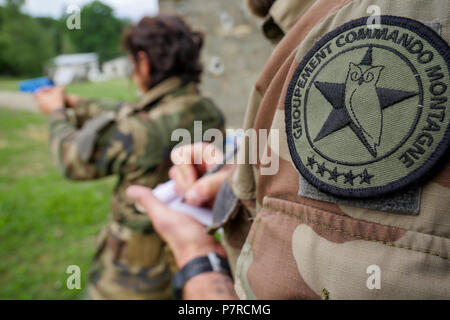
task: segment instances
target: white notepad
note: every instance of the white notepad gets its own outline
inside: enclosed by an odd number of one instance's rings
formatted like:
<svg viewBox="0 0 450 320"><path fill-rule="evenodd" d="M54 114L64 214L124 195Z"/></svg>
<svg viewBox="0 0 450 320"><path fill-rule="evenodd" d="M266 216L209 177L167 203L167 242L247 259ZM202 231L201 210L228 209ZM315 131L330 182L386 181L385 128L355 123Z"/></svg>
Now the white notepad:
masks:
<svg viewBox="0 0 450 320"><path fill-rule="evenodd" d="M212 210L206 208L193 206L182 202L182 200L176 193L174 189L174 181L171 180L167 182L156 187L152 192L160 201L164 203L170 208L176 211L184 213L194 218L199 222L207 227L211 225L213 221L213 215ZM136 205L136 207L140 212L144 211L140 206Z"/></svg>

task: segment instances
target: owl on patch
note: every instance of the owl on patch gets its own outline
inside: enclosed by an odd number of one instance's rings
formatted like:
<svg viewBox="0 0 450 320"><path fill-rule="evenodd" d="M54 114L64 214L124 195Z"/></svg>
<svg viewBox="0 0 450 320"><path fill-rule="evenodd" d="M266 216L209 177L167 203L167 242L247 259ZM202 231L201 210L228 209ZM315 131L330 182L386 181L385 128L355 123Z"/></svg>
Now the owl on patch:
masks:
<svg viewBox="0 0 450 320"><path fill-rule="evenodd" d="M383 118L382 113L382 108L380 104L376 86L384 66L371 66L371 57L372 53L370 49L365 58L361 64L357 65L350 61L349 69L345 85L345 107L352 121L356 127L361 133L366 141L368 146L371 150L372 155L376 156L377 152L377 148L380 144L381 138Z"/></svg>

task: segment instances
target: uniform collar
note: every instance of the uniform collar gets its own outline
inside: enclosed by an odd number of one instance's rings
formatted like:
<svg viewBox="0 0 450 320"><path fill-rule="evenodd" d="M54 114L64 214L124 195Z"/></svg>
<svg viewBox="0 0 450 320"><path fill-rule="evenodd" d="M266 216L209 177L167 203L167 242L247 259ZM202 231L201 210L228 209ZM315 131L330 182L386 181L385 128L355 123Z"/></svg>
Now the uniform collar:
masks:
<svg viewBox="0 0 450 320"><path fill-rule="evenodd" d="M141 109L158 100L165 95L179 88L182 84L181 79L176 77L171 77L161 82L144 94L136 106L136 109Z"/></svg>

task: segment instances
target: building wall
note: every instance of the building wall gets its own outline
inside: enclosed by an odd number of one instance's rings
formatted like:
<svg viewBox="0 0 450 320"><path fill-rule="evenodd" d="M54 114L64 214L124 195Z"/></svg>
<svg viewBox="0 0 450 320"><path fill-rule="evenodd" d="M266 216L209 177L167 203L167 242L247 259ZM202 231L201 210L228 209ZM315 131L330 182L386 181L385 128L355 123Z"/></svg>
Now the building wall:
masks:
<svg viewBox="0 0 450 320"><path fill-rule="evenodd" d="M110 61L104 62L102 66L103 75L104 75L106 79L120 78L124 78L129 77L130 72L131 68L131 64L128 58L126 57L120 57Z"/></svg>
<svg viewBox="0 0 450 320"><path fill-rule="evenodd" d="M270 44L259 31L259 21L248 13L244 0L159 0L160 12L174 12L184 16L191 25L205 34L205 44L202 56L204 71L201 88L204 94L214 99L226 116L229 127L237 128L242 126L244 114L252 87L270 54L273 49Z"/></svg>

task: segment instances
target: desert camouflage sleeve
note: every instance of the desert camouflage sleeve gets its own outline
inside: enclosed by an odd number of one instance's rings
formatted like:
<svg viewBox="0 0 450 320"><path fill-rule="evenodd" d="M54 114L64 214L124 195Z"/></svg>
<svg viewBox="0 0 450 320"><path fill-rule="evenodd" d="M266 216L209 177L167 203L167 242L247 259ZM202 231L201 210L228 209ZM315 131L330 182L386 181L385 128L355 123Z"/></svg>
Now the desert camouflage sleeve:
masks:
<svg viewBox="0 0 450 320"><path fill-rule="evenodd" d="M258 132L279 132L278 144L267 144L265 152L279 155L279 169L276 175L262 175L263 165L239 164L217 198L224 204L220 211L222 215L214 227L224 229L223 239L233 270L236 291L241 299L446 299L450 298L449 257L450 163L447 155L434 176L430 175L422 185L418 215L401 214L357 206L356 201L351 205L316 199L299 195L301 184L287 141L285 110L287 91L297 68L317 42L331 32L356 19L367 18L369 6L378 5L388 21L393 15L407 21L438 26L430 31L424 25L420 30L434 32L448 43L450 27L447 0L429 0L426 7L421 0L399 1L395 0L319 0L300 18L276 48L257 81L251 94L243 129L254 129ZM327 81L331 82L344 73L329 73ZM400 69L392 67L391 71L394 79ZM379 60L383 64L390 60L381 54ZM248 147L239 151L246 154L252 150ZM416 66L420 63L416 59L411 59Z"/></svg>

